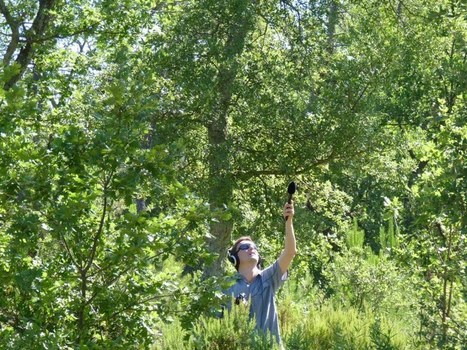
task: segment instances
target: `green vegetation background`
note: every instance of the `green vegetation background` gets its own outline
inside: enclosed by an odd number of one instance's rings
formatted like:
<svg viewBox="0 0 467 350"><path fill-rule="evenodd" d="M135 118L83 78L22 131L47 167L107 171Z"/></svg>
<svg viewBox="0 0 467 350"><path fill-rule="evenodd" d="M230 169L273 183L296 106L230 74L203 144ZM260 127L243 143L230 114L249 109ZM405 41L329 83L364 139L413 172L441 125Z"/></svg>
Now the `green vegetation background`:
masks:
<svg viewBox="0 0 467 350"><path fill-rule="evenodd" d="M464 349L467 342L466 269L467 7L459 0L318 0L314 1L196 0L177 1L137 0L38 0L0 0L0 252L0 349L270 349L269 339L254 332L242 308L220 320L216 316L225 300L221 292L233 272L224 257L234 236L252 235L269 264L279 255L283 241L282 209L289 180L298 182L295 224L299 250L288 281L278 295L281 327L287 349Z"/></svg>

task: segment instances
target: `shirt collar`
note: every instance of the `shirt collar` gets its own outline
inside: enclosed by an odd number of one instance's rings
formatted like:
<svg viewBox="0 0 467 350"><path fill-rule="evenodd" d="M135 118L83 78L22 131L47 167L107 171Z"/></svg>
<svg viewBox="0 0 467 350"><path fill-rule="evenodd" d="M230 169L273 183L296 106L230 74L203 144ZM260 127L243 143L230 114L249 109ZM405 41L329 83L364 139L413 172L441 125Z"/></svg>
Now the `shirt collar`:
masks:
<svg viewBox="0 0 467 350"><path fill-rule="evenodd" d="M244 276L238 272L234 275L234 279L237 281L241 280L245 281L245 283L249 284ZM258 277L262 278L262 276L263 270L260 270L258 274L255 278L256 280ZM251 283L252 283L255 281L253 280Z"/></svg>

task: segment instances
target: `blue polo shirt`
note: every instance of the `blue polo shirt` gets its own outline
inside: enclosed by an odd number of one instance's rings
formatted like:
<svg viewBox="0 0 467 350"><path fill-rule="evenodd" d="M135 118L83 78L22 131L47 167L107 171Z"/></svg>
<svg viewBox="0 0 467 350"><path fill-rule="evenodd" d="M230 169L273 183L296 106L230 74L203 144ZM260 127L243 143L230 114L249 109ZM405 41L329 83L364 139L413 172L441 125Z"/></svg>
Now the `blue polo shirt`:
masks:
<svg viewBox="0 0 467 350"><path fill-rule="evenodd" d="M248 283L242 275L238 273L235 277L237 282L227 290L226 294L235 298L241 294L244 293L250 304L250 316L254 316L256 320L256 328L266 332L268 331L276 337L278 343L281 344L278 319L275 302L275 293L287 278L287 272L282 273L277 260L276 262L260 272L251 283ZM230 301L228 307L230 309Z"/></svg>

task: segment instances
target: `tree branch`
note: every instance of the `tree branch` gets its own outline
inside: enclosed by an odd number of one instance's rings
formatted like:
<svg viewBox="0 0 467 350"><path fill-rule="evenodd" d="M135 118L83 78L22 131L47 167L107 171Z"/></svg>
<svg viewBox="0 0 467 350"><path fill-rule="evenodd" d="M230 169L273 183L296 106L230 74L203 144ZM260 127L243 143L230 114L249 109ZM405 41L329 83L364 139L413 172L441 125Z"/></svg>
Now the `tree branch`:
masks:
<svg viewBox="0 0 467 350"><path fill-rule="evenodd" d="M90 255L86 264L83 268L82 271L86 274L89 269L92 265L95 256L97 251L97 247L101 236L103 231L107 209L107 189L113 175L113 170L104 181L103 192L103 205L101 218L99 224L98 230L94 237Z"/></svg>
<svg viewBox="0 0 467 350"><path fill-rule="evenodd" d="M140 309L136 309L137 306L143 305L147 302L154 300L160 299L166 297L172 297L176 294L174 292L173 294L157 295L144 300L139 301L130 303L120 309L121 310L114 311L110 317L112 319L125 312L130 311L151 312L157 311L157 307L153 309L146 309L142 310ZM183 292L176 295L184 295L188 296L191 294L195 294L192 292ZM177 311L172 312L177 314ZM185 310L181 311L179 312L185 312Z"/></svg>
<svg viewBox="0 0 467 350"><path fill-rule="evenodd" d="M78 268L80 267L80 266L75 259L64 236L65 235L59 234L64 244L66 252L67 252L73 264Z"/></svg>
<svg viewBox="0 0 467 350"><path fill-rule="evenodd" d="M26 31L26 44L20 51L15 61L19 66L19 71L14 75L5 83L4 87L5 91L11 88L17 83L24 73L33 56L34 48L34 40L43 35L51 18L49 11L53 8L57 0L39 0L39 8L35 18L34 19L30 30Z"/></svg>
<svg viewBox="0 0 467 350"><path fill-rule="evenodd" d="M18 45L19 41L19 26L16 20L14 19L4 1L5 0L0 0L0 11L3 15L12 32L11 39L9 43L6 51L3 58L3 62L4 66L8 66L15 51Z"/></svg>
<svg viewBox="0 0 467 350"><path fill-rule="evenodd" d="M290 171L288 172L283 169L266 169L262 170L255 170L241 171L235 172L233 176L243 180L246 180L253 177L268 176L275 176L290 175ZM293 173L295 175L299 175L307 173L314 167L328 163L334 159L334 150L328 156L318 159L310 164L299 169L294 170Z"/></svg>

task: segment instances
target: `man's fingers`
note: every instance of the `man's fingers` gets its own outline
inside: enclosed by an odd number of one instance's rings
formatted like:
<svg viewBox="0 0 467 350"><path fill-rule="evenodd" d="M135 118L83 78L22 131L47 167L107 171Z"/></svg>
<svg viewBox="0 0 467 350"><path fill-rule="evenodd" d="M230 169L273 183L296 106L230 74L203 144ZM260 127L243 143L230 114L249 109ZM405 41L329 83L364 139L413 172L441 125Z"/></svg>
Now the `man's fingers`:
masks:
<svg viewBox="0 0 467 350"><path fill-rule="evenodd" d="M288 217L294 216L294 210L293 201L290 202L292 203L287 203L284 205L283 214L284 219L288 220Z"/></svg>

